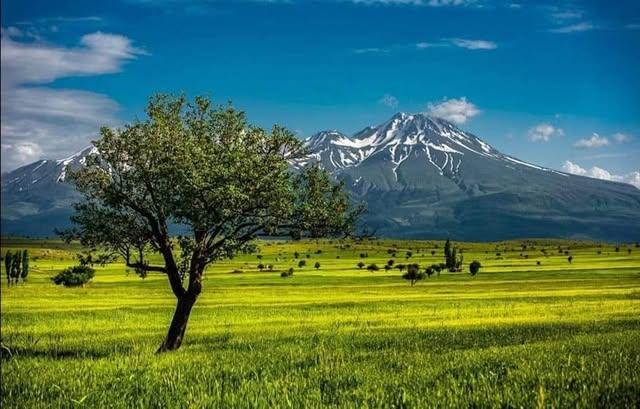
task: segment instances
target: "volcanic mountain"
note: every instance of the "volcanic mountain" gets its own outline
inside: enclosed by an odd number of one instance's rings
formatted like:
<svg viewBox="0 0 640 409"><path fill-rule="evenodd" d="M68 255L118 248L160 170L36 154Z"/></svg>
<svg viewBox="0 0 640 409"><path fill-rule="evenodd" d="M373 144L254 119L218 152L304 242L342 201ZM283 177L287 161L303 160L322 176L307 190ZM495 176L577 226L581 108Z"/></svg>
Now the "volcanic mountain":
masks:
<svg viewBox="0 0 640 409"><path fill-rule="evenodd" d="M640 239L640 190L631 185L573 175L531 164L500 152L472 134L462 131L450 122L422 114L399 113L377 127L368 127L350 137L336 131L319 132L304 141L308 155L291 163L295 169L317 161L337 179L343 181L355 200L366 202L368 210L365 219L368 226L382 236L421 238L451 238L459 240L496 240L520 237L559 237L586 238L617 241L631 241ZM72 202L79 196L65 180L65 166L83 166L85 158L93 149L88 148L66 159L55 161L40 160L2 176L2 234L49 235L55 226L66 224Z"/></svg>

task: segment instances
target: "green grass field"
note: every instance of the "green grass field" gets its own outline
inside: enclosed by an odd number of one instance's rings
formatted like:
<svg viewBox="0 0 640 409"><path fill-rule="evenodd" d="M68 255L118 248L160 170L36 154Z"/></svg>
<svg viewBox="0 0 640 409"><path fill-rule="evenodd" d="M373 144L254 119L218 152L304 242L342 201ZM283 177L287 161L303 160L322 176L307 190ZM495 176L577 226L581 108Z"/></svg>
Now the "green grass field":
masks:
<svg viewBox="0 0 640 409"><path fill-rule="evenodd" d="M185 342L178 352L156 355L176 304L165 277L154 273L143 280L117 263L98 268L93 282L82 288L55 287L49 277L74 262L75 248L55 241L2 239L2 255L9 249L30 248L32 269L27 283L8 288L2 270L2 408L61 407L130 408L303 408L326 407L380 408L555 407L640 407L640 248L622 245L617 253L612 245L550 240L528 241L524 251L520 241L478 244L464 243L465 273L443 273L410 286L398 270L369 272L356 266L359 261L383 266L390 257L388 249L397 246L396 263L416 262L423 266L442 262L442 242L385 240L362 242L261 242L262 263L275 265L274 271L257 271L258 256L248 255L214 265L207 271L204 290L191 316ZM478 260L484 265L477 277L468 275L468 262ZM308 266L299 269L293 255L297 250ZM280 271L295 267L294 276L281 279ZM404 256L410 248L413 254L409 261ZM570 265L565 250L575 257Z"/></svg>

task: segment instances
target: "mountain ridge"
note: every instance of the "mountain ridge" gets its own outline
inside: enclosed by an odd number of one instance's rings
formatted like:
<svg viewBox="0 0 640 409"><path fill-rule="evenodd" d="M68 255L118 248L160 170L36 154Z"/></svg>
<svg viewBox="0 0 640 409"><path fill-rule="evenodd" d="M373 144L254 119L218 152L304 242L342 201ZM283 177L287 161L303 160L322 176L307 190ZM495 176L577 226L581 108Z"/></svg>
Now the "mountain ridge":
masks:
<svg viewBox="0 0 640 409"><path fill-rule="evenodd" d="M322 131L312 135L302 142L308 154L290 163L295 170L316 161L337 179L343 181L355 200L366 202L369 210L365 221L382 235L431 238L448 236L455 239L488 240L522 237L569 237L614 240L637 240L640 235L640 190L630 185L578 176L539 166L502 153L478 137L462 130L446 120L422 114L401 113L376 126L366 127L349 137L337 130ZM80 197L65 180L65 167L83 167L86 156L95 152L95 148L89 147L63 160L41 160L4 174L2 178L2 234L26 231L38 236L53 223L58 223L70 214L70 205Z"/></svg>

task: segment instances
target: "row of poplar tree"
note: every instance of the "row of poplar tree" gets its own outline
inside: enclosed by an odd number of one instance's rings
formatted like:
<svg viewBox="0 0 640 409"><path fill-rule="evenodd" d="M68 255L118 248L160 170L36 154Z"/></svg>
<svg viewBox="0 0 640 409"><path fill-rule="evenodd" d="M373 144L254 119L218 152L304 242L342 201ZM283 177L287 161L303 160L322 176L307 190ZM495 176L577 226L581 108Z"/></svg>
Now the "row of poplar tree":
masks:
<svg viewBox="0 0 640 409"><path fill-rule="evenodd" d="M26 281L29 271L29 254L27 249L21 250L16 250L15 252L7 251L4 258L5 271L8 285L17 284L19 280Z"/></svg>

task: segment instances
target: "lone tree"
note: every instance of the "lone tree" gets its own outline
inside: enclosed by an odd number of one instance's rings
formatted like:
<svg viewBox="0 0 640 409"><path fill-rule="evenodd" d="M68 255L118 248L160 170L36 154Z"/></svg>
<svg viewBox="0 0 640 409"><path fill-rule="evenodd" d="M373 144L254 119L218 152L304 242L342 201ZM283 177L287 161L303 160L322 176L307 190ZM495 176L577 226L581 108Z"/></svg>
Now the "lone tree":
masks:
<svg viewBox="0 0 640 409"><path fill-rule="evenodd" d="M403 276L401 277L410 282L411 286L414 286L416 282L423 279L424 277L424 273L420 270L419 265L415 264L410 264L407 269L407 272L402 275Z"/></svg>
<svg viewBox="0 0 640 409"><path fill-rule="evenodd" d="M254 238L261 234L303 237L345 236L352 232L363 207L352 205L341 184L333 184L328 176L316 163L294 174L289 162L305 154L300 141L286 129L275 125L270 133L247 123L244 113L227 106L214 107L208 99L199 97L190 103L183 97L157 95L150 99L147 109L148 118L126 125L120 129L101 128L100 139L93 142L97 153L88 157L85 168L67 173L86 199L75 206L74 227L59 233L67 240L78 240L88 248L100 248L121 256L129 268L165 274L178 303L166 336L157 352L176 350L182 343L191 311L202 290L205 270L210 263L255 249ZM170 234L170 225L179 225L187 234L173 239ZM160 254L162 262L158 265L151 265L146 255L151 252Z"/></svg>

